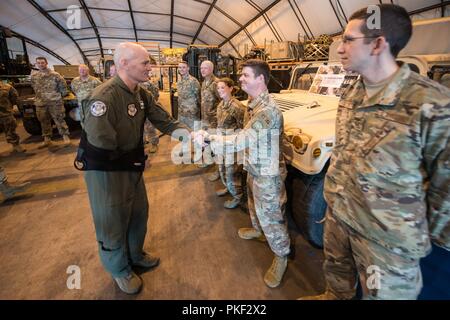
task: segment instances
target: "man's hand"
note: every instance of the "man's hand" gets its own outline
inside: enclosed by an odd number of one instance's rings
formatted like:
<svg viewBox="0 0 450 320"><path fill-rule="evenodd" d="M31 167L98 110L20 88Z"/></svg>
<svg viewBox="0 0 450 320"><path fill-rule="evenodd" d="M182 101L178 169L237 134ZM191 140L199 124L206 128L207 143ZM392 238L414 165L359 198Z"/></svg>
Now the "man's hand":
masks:
<svg viewBox="0 0 450 320"><path fill-rule="evenodd" d="M203 148L207 146L209 139L209 135L206 131L202 130L197 130L199 131L195 131L191 132L191 137L196 145L203 147Z"/></svg>

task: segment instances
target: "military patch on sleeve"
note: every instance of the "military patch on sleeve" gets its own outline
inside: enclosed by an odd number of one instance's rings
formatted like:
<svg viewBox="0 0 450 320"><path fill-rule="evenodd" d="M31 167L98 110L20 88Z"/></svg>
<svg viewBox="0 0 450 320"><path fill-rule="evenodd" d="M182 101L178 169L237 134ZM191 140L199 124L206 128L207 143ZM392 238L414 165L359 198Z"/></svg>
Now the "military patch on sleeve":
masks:
<svg viewBox="0 0 450 320"><path fill-rule="evenodd" d="M90 110L92 115L96 117L99 117L105 114L107 109L106 104L101 101L96 101L91 105Z"/></svg>
<svg viewBox="0 0 450 320"><path fill-rule="evenodd" d="M264 122L265 128L269 128L270 127L272 122L270 118L265 114L262 114L261 116L261 120Z"/></svg>
<svg viewBox="0 0 450 320"><path fill-rule="evenodd" d="M128 110L128 115L132 117L134 117L135 116L137 112L137 108L136 108L135 104L129 104L127 108Z"/></svg>
<svg viewBox="0 0 450 320"><path fill-rule="evenodd" d="M257 120L252 124L252 128L256 130L259 130L263 128L263 125L261 121Z"/></svg>

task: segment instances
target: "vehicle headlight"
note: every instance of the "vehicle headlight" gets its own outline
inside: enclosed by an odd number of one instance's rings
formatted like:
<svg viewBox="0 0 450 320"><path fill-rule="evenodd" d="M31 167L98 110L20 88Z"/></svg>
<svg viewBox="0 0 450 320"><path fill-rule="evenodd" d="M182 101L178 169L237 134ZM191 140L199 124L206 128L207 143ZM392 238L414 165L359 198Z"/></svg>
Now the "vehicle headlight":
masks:
<svg viewBox="0 0 450 320"><path fill-rule="evenodd" d="M310 142L310 138L304 134L295 134L292 139L292 143L296 152L299 153L303 154L306 150L309 142Z"/></svg>

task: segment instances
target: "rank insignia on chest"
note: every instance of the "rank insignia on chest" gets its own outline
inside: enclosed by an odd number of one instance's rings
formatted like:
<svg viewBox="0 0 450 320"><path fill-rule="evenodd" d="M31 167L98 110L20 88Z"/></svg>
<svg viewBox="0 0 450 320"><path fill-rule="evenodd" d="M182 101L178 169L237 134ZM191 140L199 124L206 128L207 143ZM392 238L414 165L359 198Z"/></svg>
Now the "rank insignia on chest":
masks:
<svg viewBox="0 0 450 320"><path fill-rule="evenodd" d="M107 110L105 103L104 103L101 101L96 101L91 105L90 110L92 115L96 117L98 117L104 115L106 112L106 108Z"/></svg>
<svg viewBox="0 0 450 320"><path fill-rule="evenodd" d="M135 116L137 112L137 108L136 108L135 104L129 104L127 108L128 110L128 115L132 117L134 117Z"/></svg>
<svg viewBox="0 0 450 320"><path fill-rule="evenodd" d="M139 102L140 106L140 109L144 109L145 105L144 107L144 103L141 99Z"/></svg>

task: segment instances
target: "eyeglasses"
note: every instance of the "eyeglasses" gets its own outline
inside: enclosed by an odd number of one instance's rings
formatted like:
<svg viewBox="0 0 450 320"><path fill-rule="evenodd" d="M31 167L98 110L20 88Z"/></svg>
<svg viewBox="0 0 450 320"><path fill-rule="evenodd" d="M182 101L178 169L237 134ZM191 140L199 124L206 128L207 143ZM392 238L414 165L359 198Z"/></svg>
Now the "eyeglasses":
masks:
<svg viewBox="0 0 450 320"><path fill-rule="evenodd" d="M378 36L368 36L358 37L342 36L340 39L340 40L343 44L347 44L352 42L358 39L374 39L380 37Z"/></svg>

